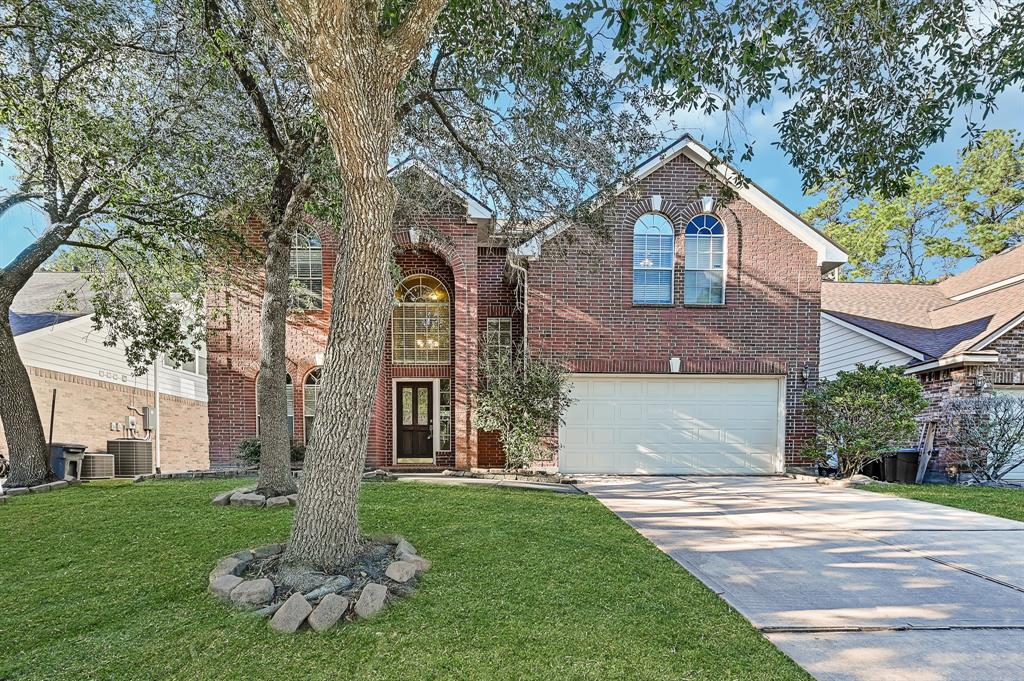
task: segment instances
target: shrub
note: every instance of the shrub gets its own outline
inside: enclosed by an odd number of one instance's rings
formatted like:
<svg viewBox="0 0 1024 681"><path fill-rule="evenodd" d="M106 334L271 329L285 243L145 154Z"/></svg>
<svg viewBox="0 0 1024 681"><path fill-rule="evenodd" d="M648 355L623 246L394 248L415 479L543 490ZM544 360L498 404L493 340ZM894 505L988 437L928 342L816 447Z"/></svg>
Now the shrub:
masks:
<svg viewBox="0 0 1024 681"><path fill-rule="evenodd" d="M544 441L560 424L565 410L571 403L569 396L570 389L564 369L558 364L536 359L526 362L516 361L509 352L499 353L488 353L482 367L483 375L482 388L476 393L476 406L473 417L474 426L485 431L496 431L504 450L507 468L528 468L537 460L550 458L553 449Z"/></svg>
<svg viewBox="0 0 1024 681"><path fill-rule="evenodd" d="M259 437L252 437L241 441L238 445L237 450L238 459L247 465L252 466L258 465L260 461L261 443ZM300 463L304 460L305 452L305 445L301 443L292 443L290 453L290 459L293 464Z"/></svg>
<svg viewBox="0 0 1024 681"><path fill-rule="evenodd" d="M980 482L1001 480L1009 473L1024 463L1024 398L1010 395L985 395L980 397L955 399L945 402L943 406L943 423L951 446L956 452L974 479Z"/></svg>
<svg viewBox="0 0 1024 681"><path fill-rule="evenodd" d="M816 427L816 435L804 452L820 461L833 452L837 455L840 475L845 478L856 474L866 464L879 459L883 453L913 441L917 428L916 415L927 406L919 382L913 378L905 376L901 367L866 366L859 363L854 371L840 372L835 379L821 381L817 387L804 393L803 400L809 417Z"/></svg>

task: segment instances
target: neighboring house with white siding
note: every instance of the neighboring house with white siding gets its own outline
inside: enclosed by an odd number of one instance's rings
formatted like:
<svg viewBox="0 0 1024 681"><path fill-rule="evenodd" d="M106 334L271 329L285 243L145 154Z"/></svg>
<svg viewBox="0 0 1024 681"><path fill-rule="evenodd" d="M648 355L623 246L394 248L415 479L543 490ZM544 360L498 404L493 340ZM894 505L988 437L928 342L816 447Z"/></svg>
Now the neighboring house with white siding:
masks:
<svg viewBox="0 0 1024 681"><path fill-rule="evenodd" d="M86 445L89 451L105 451L107 440L126 436L124 425L132 407L139 409L156 406L155 377L159 385L159 425L154 437L158 438L161 471L169 472L209 467L206 360L205 350L200 351L193 361L181 367L170 366L165 360L141 376L134 375L126 360L123 345L107 346L105 331L92 328L89 288L80 274L37 272L15 299L9 319L21 359L28 369L45 432L49 431L51 401L56 388L56 406L52 439L57 442L73 442ZM78 310L58 313L50 311L65 290L75 291L78 304ZM6 443L0 438L0 451L6 452Z"/></svg>
<svg viewBox="0 0 1024 681"><path fill-rule="evenodd" d="M918 377L930 402L922 419L939 420L944 400L987 393L1024 394L1024 243L985 260L960 274L929 285L823 282L821 300L820 376L832 379L839 371L854 369L857 363L906 366L906 374ZM941 431L937 441L941 449L944 443Z"/></svg>

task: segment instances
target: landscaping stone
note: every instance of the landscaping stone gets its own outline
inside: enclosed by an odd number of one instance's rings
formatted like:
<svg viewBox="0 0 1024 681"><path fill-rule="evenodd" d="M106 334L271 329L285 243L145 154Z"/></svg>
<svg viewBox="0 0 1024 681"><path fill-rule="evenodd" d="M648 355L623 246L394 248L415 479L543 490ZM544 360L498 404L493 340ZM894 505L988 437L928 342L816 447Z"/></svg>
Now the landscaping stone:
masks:
<svg viewBox="0 0 1024 681"><path fill-rule="evenodd" d="M68 482L64 480L60 480L49 483L51 490L63 489L69 486Z"/></svg>
<svg viewBox="0 0 1024 681"><path fill-rule="evenodd" d="M849 484L853 485L868 484L875 482L873 479L865 475L861 474L856 474L849 479Z"/></svg>
<svg viewBox="0 0 1024 681"><path fill-rule="evenodd" d="M270 627L276 631L283 633L295 633L312 611L312 607L300 593L294 593L277 611L270 620Z"/></svg>
<svg viewBox="0 0 1024 681"><path fill-rule="evenodd" d="M414 577L416 573L416 567L412 562L401 561L392 562L385 571L385 576L399 583L405 583Z"/></svg>
<svg viewBox="0 0 1024 681"><path fill-rule="evenodd" d="M242 578L231 574L226 574L210 580L209 589L211 593L221 600L227 602L231 600L230 593L244 581Z"/></svg>
<svg viewBox="0 0 1024 681"><path fill-rule="evenodd" d="M28 490L33 493L49 492L51 488L49 484L44 483L39 485L29 487Z"/></svg>
<svg viewBox="0 0 1024 681"><path fill-rule="evenodd" d="M271 580L263 578L254 580L247 580L236 586L230 593L231 600L236 606L244 608L254 608L268 604L272 600L275 593L275 587Z"/></svg>
<svg viewBox="0 0 1024 681"><path fill-rule="evenodd" d="M276 496L278 497L273 497L266 500L266 508L284 507L288 507L290 505L288 500L286 496Z"/></svg>
<svg viewBox="0 0 1024 681"><path fill-rule="evenodd" d="M430 568L431 564L429 560L418 555L414 554L410 554L400 551L396 557L400 561L410 563L414 566L417 572L422 572L426 571Z"/></svg>
<svg viewBox="0 0 1024 681"><path fill-rule="evenodd" d="M10 488L6 490L5 494L10 497L22 495L30 493L29 488L25 487L17 487L15 488Z"/></svg>
<svg viewBox="0 0 1024 681"><path fill-rule="evenodd" d="M244 493L240 491L233 491L229 499L229 504L237 504L243 495Z"/></svg>
<svg viewBox="0 0 1024 681"><path fill-rule="evenodd" d="M275 544L271 544L255 548L251 551L255 559L264 559L282 553L286 546L286 544L280 543Z"/></svg>
<svg viewBox="0 0 1024 681"><path fill-rule="evenodd" d="M291 506L296 506L297 504L297 494L291 494L286 497L288 501Z"/></svg>
<svg viewBox="0 0 1024 681"><path fill-rule="evenodd" d="M211 503L215 506L226 506L230 504L230 500L235 493L233 490L225 492L219 494L214 497Z"/></svg>
<svg viewBox="0 0 1024 681"><path fill-rule="evenodd" d="M367 618L372 616L384 608L387 594L387 588L381 584L370 582L363 589L355 606L355 612L358 617L363 618Z"/></svg>
<svg viewBox="0 0 1024 681"><path fill-rule="evenodd" d="M304 594L307 600L311 602L315 602L329 594L340 592L352 585L352 580L344 575L339 575L329 579L322 585L309 591L310 592Z"/></svg>
<svg viewBox="0 0 1024 681"><path fill-rule="evenodd" d="M399 539L395 550L396 554L403 553L415 555L418 553L411 543L404 539Z"/></svg>
<svg viewBox="0 0 1024 681"><path fill-rule="evenodd" d="M245 493L237 495L237 499L234 495L231 498L231 503L242 506L250 506L259 507L263 506L267 499L262 495L254 493Z"/></svg>
<svg viewBox="0 0 1024 681"><path fill-rule="evenodd" d="M243 560L235 556L228 556L220 561L210 574L209 578L211 583L216 579L225 575L231 575L238 576L246 569L251 561L251 557L247 560Z"/></svg>
<svg viewBox="0 0 1024 681"><path fill-rule="evenodd" d="M307 621L310 627L315 631L319 632L333 627L349 608L350 604L350 598L332 593L324 597L319 604L309 615Z"/></svg>

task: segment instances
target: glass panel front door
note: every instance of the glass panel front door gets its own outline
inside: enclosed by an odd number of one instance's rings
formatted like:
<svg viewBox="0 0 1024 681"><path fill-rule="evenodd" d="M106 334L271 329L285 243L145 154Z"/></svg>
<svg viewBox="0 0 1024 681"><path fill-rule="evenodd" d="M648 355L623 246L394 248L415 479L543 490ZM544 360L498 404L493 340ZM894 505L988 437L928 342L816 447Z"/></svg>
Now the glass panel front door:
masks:
<svg viewBox="0 0 1024 681"><path fill-rule="evenodd" d="M412 383L398 383L396 410L396 458L398 463L433 463L433 409L432 382Z"/></svg>

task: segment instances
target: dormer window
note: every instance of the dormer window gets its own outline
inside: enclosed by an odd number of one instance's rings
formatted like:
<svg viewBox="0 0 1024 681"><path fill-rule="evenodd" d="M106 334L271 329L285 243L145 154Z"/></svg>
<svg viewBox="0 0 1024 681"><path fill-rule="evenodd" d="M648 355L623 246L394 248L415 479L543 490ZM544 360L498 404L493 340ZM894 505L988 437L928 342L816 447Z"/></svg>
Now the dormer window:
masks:
<svg viewBox="0 0 1024 681"><path fill-rule="evenodd" d="M634 225L633 250L633 303L640 305L667 305L673 302L674 235L673 225L669 219L660 213L647 213L639 218Z"/></svg>
<svg viewBox="0 0 1024 681"><path fill-rule="evenodd" d="M684 305L724 305L724 259L725 237L724 227L717 217L707 214L695 216L687 225L685 231L685 250Z"/></svg>

